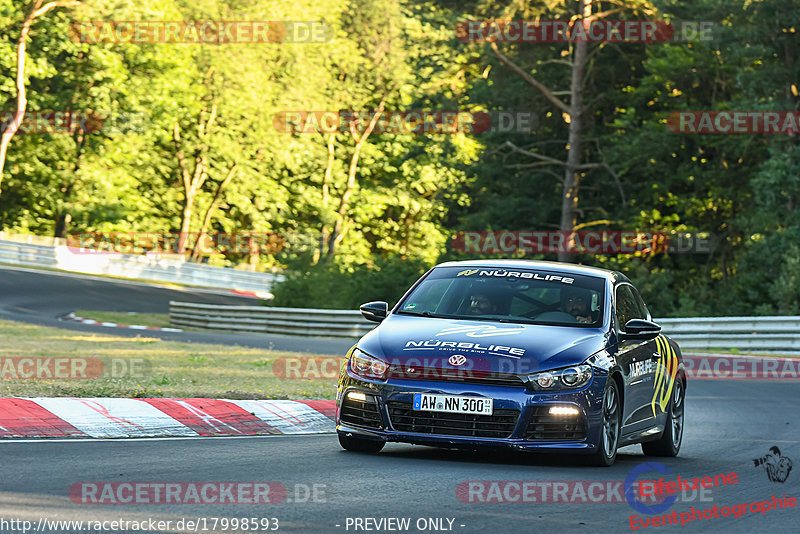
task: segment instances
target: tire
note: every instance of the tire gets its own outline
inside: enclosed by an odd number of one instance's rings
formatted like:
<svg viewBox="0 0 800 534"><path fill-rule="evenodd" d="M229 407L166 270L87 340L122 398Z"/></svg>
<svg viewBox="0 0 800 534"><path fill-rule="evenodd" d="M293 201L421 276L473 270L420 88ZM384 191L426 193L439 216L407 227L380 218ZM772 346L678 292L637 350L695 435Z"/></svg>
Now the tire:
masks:
<svg viewBox="0 0 800 534"><path fill-rule="evenodd" d="M342 448L348 451L370 453L377 453L382 450L386 442L379 440L372 440L350 436L339 433L338 436L339 442Z"/></svg>
<svg viewBox="0 0 800 534"><path fill-rule="evenodd" d="M602 412L602 426L600 438L597 451L589 458L590 465L605 467L611 466L615 462L619 440L621 425L621 417L622 411L618 386L615 380L609 375L603 395Z"/></svg>
<svg viewBox="0 0 800 534"><path fill-rule="evenodd" d="M684 413L685 387L685 382L679 379L675 383L672 397L670 401L669 410L664 430L661 436L657 441L647 442L641 444L643 452L647 456L673 457L677 456L681 447L685 417Z"/></svg>

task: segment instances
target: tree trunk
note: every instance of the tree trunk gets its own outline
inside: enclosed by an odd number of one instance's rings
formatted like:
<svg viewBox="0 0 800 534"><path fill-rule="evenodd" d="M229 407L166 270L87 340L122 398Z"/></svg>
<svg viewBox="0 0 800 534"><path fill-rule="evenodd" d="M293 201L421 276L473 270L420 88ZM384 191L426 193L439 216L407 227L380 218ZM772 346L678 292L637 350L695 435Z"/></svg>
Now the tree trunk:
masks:
<svg viewBox="0 0 800 534"><path fill-rule="evenodd" d="M17 46L17 66L16 79L17 101L16 111L14 119L9 123L3 131L0 140L0 195L2 192L2 183L5 161L8 147L12 138L16 133L20 126L26 110L27 104L26 89L24 81L26 50L26 42L36 10L41 6L42 0L37 0L31 12L25 20L23 24L19 40Z"/></svg>
<svg viewBox="0 0 800 534"><path fill-rule="evenodd" d="M588 44L587 40L576 40L572 68L569 115L568 153L565 168L565 175L563 185L560 228L562 232L568 235L572 233L576 224L579 201L580 177L579 167L581 163L584 87L585 67L587 60ZM579 0L579 7L582 19L575 24L584 24L584 20L591 16L592 0ZM563 252L558 252L558 260L564 262L570 261L570 254ZM570 244L574 238L570 238L565 244L565 248L572 249Z"/></svg>
<svg viewBox="0 0 800 534"><path fill-rule="evenodd" d="M328 241L328 248L326 256L326 260L331 260L335 253L335 248L341 241L345 234L345 222L347 218L351 197L356 185L356 177L361 149L374 129L384 109L388 93L382 99L376 111L372 116L370 122L363 133L359 136L356 130L356 123L351 123L351 133L356 142L350 162L346 187L341 199L335 224Z"/></svg>
<svg viewBox="0 0 800 534"><path fill-rule="evenodd" d="M209 226L215 208L222 193L229 183L235 176L237 168L236 162L231 168L224 180L220 184L214 196L205 213L202 225L199 232L191 254L191 261L197 261L199 257L202 240Z"/></svg>
<svg viewBox="0 0 800 534"><path fill-rule="evenodd" d="M336 247L343 237L343 226L349 207L351 197L356 184L356 176L361 149L367 137L363 136L356 143L350 162L347 181L345 190L342 195L334 227L328 239L327 259L331 259L334 256Z"/></svg>
<svg viewBox="0 0 800 534"><path fill-rule="evenodd" d="M54 237L59 238L66 238L69 230L72 217L70 213L66 211L59 214L56 220L55 230L54 233Z"/></svg>
<svg viewBox="0 0 800 534"><path fill-rule="evenodd" d="M17 104L14 118L3 130L0 140L0 194L2 194L2 184L6 157L9 144L21 125L27 106L27 99L25 81L26 42L32 25L35 19L58 7L72 7L82 4L76 0L62 0L51 2L42 7L43 0L36 0L30 13L24 20L17 46L17 59L16 80Z"/></svg>
<svg viewBox="0 0 800 534"><path fill-rule="evenodd" d="M60 202L56 219L54 237L61 238L67 238L68 233L72 217L68 210L69 201L76 184L76 180L74 178L80 170L83 159L86 140L86 133L80 130L75 133L74 139L76 144L76 157L75 164L73 168L73 182L63 185L61 189L63 196Z"/></svg>
<svg viewBox="0 0 800 534"><path fill-rule="evenodd" d="M177 246L174 252L177 254L185 254L189 236L191 218L193 211L193 207L196 194L194 191L186 191L184 198L181 221L181 226Z"/></svg>
<svg viewBox="0 0 800 534"><path fill-rule="evenodd" d="M190 173L183 151L183 145L180 124L176 121L173 127L173 138L176 149L176 157L178 161L184 188L184 198L179 239L174 253L185 254L191 223L193 208L197 193L201 190L207 177L208 161L206 154L208 148L203 143L210 131L216 117L216 104L213 104L208 121L205 120L206 109L204 109L197 123L198 145L195 151L194 171Z"/></svg>
<svg viewBox="0 0 800 534"><path fill-rule="evenodd" d="M328 139L327 149L328 151L328 159L322 185L322 209L321 216L322 222L320 231L319 244L318 249L314 252L313 263L316 264L323 258L328 249L330 236L327 227L328 207L330 191L330 186L335 160L335 147L336 133L331 133Z"/></svg>
<svg viewBox="0 0 800 534"><path fill-rule="evenodd" d="M251 234L248 238L248 256L249 254L248 262L250 271L256 272L258 267L258 262L260 255L260 248L257 242Z"/></svg>
<svg viewBox="0 0 800 534"><path fill-rule="evenodd" d="M539 91L549 102L559 109L569 123L567 157L565 161L558 160L522 149L507 141L505 144L516 151L538 159L537 166L547 164L563 165L561 216L559 229L570 237L567 250L575 239L572 235L576 227L579 203L581 176L584 171L601 167L607 169L617 182L624 206L625 200L624 195L618 179L611 166L603 162L581 164L581 158L583 135L584 101L584 89L586 65L588 61L588 41L577 39L574 44L571 71L570 103L565 103L550 89L502 53L495 42L490 41L491 48L500 61L513 70L524 80ZM592 13L592 0L579 0L578 7L579 18L574 23L583 25L587 33L587 24L628 9L624 6L595 14ZM558 261L570 261L570 254L559 252Z"/></svg>

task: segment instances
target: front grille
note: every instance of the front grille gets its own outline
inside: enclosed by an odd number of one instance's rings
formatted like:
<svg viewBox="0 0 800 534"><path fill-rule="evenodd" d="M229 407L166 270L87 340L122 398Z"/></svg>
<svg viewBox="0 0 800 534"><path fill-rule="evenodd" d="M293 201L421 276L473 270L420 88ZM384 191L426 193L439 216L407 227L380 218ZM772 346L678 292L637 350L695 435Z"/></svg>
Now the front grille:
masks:
<svg viewBox="0 0 800 534"><path fill-rule="evenodd" d="M341 422L356 426L379 429L381 428L381 420L376 397L372 395L366 395L366 401L361 401L345 396L342 402L340 418Z"/></svg>
<svg viewBox="0 0 800 534"><path fill-rule="evenodd" d="M525 382L518 376L513 374L458 368L449 369L445 368L406 366L392 366L389 372L388 378L400 379L419 380L440 381L458 383L467 383L525 388Z"/></svg>
<svg viewBox="0 0 800 534"><path fill-rule="evenodd" d="M572 441L585 439L586 435L585 423L582 415L573 416L565 415L550 415L550 406L538 406L533 408L533 412L529 423L527 427L524 439L530 441Z"/></svg>
<svg viewBox="0 0 800 534"><path fill-rule="evenodd" d="M414 411L410 403L398 402L388 402L388 408L391 425L398 431L422 434L431 434L493 438L506 438L510 436L514 429L520 414L519 410L501 409L494 410L493 416L421 411Z"/></svg>

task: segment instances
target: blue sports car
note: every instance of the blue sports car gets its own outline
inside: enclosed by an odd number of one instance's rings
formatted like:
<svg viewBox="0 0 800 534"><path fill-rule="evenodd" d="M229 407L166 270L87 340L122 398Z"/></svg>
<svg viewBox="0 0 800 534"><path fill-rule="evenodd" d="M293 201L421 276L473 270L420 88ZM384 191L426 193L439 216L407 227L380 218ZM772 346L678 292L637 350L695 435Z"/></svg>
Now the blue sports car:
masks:
<svg viewBox="0 0 800 534"><path fill-rule="evenodd" d="M635 287L622 273L574 265L539 261L485 260L439 264L419 279L390 312L387 302L371 302L360 307L365 318L382 323L349 350L341 368L337 394L337 430L341 446L350 451L379 452L387 441L453 448L502 447L525 451L582 453L595 465L608 466L614 463L618 447L640 442L645 455L677 456L683 433L686 374L677 343L661 334Z"/></svg>

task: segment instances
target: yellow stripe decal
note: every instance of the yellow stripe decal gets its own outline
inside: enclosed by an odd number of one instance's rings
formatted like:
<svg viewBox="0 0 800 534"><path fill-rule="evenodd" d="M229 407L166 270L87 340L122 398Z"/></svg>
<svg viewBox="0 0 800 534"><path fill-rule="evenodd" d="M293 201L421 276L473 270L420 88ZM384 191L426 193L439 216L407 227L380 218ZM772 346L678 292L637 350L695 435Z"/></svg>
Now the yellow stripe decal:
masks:
<svg viewBox="0 0 800 534"><path fill-rule="evenodd" d="M678 369L678 360L677 355L664 336L659 336L656 340L656 346L660 356L658 368L656 374L654 388L654 394L651 403L654 418L657 415L656 410L657 403L661 409L661 413L665 411L669 403Z"/></svg>

